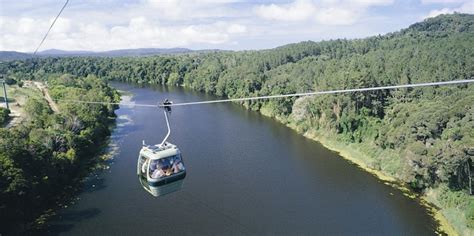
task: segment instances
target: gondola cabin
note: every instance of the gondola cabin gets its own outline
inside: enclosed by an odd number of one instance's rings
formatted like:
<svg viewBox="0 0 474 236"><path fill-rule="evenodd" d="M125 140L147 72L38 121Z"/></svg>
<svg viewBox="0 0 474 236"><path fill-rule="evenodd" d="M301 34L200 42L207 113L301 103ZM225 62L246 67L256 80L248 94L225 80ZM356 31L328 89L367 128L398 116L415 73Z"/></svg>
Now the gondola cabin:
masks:
<svg viewBox="0 0 474 236"><path fill-rule="evenodd" d="M162 144L152 145L152 146L144 144L139 154L137 166L137 173L140 181L145 190L154 196L160 196L177 191L181 188L184 179L186 175L185 167L181 155L180 151L176 145L166 142Z"/></svg>

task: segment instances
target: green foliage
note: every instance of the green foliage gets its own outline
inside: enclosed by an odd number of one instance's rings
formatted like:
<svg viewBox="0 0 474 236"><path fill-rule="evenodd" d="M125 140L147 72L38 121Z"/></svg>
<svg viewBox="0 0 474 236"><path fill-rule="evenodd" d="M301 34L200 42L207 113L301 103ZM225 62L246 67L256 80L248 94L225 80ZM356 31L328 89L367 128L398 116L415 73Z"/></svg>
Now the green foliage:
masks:
<svg viewBox="0 0 474 236"><path fill-rule="evenodd" d="M467 208L466 213L466 217L468 225L468 227L473 228L474 228L474 201L470 201L470 202Z"/></svg>
<svg viewBox="0 0 474 236"><path fill-rule="evenodd" d="M474 78L474 16L466 14L451 14L428 19L398 32L356 40L334 40L315 43L309 41L261 51L219 52L136 58L37 58L0 63L0 71L11 77L49 80L52 96L59 99L63 98L96 101L114 101L119 97L96 77L126 82L185 86L224 97L235 98L339 89L384 86L403 84L466 79ZM299 130L304 132L310 130L320 133L334 135L346 143L354 143L375 150L372 163L418 189L445 184L452 191L466 191L468 184L469 170L473 169L469 160L468 151L474 143L474 88L471 84L454 86L415 88L318 96L298 99L292 98L252 101L243 103L248 109L259 110L282 121L291 123ZM73 161L83 157L96 138L107 133L105 125L106 117L112 115L113 107L99 106L85 106L78 104L60 104L64 114L59 116L52 113L40 102L32 100L28 112L41 118L43 123L37 122L32 125L43 129L26 136L31 149L42 155L52 151L56 159ZM52 135L61 142L51 142L44 138ZM464 204L454 199L445 201L458 206ZM57 132L55 124L60 124L58 129L68 132ZM383 157L382 153L400 153ZM58 147L63 147L64 151L54 152Z"/></svg>
<svg viewBox="0 0 474 236"><path fill-rule="evenodd" d="M439 200L443 207L448 208L452 207L456 207L460 209L467 209L472 202L469 198L472 198L465 193L461 191L450 191L449 187L448 186L443 184L439 186L440 190L439 196Z"/></svg>
<svg viewBox="0 0 474 236"><path fill-rule="evenodd" d="M8 121L10 112L11 111L5 108L1 108L0 106L0 126L4 124Z"/></svg>
<svg viewBox="0 0 474 236"><path fill-rule="evenodd" d="M17 80L16 80L12 78L6 78L5 81L6 84L9 85L13 85L17 84Z"/></svg>
<svg viewBox="0 0 474 236"><path fill-rule="evenodd" d="M11 129L0 129L0 202L2 231L31 221L44 209L53 203L58 193L62 192L64 187L70 185L81 173L80 169L84 167L97 152L101 144L109 133L108 126L114 114L115 106L76 104L59 102L60 113L53 113L44 99L39 97L30 97L25 104L24 108L30 118L25 123ZM115 102L119 101L118 93L101 80L93 76L83 78L67 75L59 77L54 77L48 81L53 99L70 99Z"/></svg>

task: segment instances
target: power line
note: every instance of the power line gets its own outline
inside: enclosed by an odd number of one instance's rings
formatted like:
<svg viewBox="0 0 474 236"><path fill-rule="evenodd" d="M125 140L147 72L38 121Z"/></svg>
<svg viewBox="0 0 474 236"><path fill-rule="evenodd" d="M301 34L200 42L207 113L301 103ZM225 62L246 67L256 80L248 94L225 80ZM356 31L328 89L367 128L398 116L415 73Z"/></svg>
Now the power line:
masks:
<svg viewBox="0 0 474 236"><path fill-rule="evenodd" d="M473 83L474 79L467 79L465 80L446 81L438 82L423 83L413 84L397 85L389 86L373 87L350 89L331 90L325 91L321 91L302 93L263 96L242 98L203 101L193 102L176 103L166 106L181 106L196 105L218 103L230 102L243 101L258 100L279 98L296 97L310 96L328 94L348 93L353 92L373 91L380 90L385 90L405 88L423 87L432 86L436 86L451 85ZM56 101L62 101L72 103L98 104L109 105L122 105L126 106L149 107L163 107L163 105L146 104L124 103L101 102L91 101L70 100L64 99L60 99Z"/></svg>
<svg viewBox="0 0 474 236"><path fill-rule="evenodd" d="M37 47L33 54L34 55L36 54L39 49L46 39L49 33L57 20L67 5L69 1L70 0L66 0L65 4L63 6L58 14L50 26L48 30L40 43Z"/></svg>
<svg viewBox="0 0 474 236"><path fill-rule="evenodd" d="M146 104L125 103L119 103L107 102L89 101L74 100L62 99L58 99L55 101L59 101L67 103L76 103L93 104L112 105L118 105L129 106L148 107L158 107L158 105Z"/></svg>
<svg viewBox="0 0 474 236"><path fill-rule="evenodd" d="M196 102L174 103L169 106L181 106L194 105L205 104L218 103L240 101L245 101L267 99L293 97L313 96L315 95L332 94L343 93L368 91L383 90L396 89L405 88L424 87L428 86L449 85L459 84L470 83L474 82L474 79L469 79L465 80L445 81L440 82L422 83L415 84L395 85L391 86L371 87L366 88L346 89L336 90L322 91L302 93L287 94L281 95L275 95L252 97L244 98L226 99L218 100L202 101Z"/></svg>

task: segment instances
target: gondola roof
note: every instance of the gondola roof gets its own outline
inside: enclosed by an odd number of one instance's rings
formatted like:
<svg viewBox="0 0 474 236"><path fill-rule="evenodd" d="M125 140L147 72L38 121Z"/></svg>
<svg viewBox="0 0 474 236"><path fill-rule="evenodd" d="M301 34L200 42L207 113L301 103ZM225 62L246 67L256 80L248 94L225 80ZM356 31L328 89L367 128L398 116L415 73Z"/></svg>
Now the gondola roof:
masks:
<svg viewBox="0 0 474 236"><path fill-rule="evenodd" d="M165 145L144 145L140 151L140 154L152 159L159 159L168 157L176 155L180 153L180 152L176 145L166 142Z"/></svg>

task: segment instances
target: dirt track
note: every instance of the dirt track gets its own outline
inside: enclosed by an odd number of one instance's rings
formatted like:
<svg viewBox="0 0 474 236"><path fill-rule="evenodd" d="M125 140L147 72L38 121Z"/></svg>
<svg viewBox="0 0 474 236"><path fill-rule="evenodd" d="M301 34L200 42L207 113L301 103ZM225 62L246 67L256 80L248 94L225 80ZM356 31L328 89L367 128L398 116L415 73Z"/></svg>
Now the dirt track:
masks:
<svg viewBox="0 0 474 236"><path fill-rule="evenodd" d="M10 118L9 122L5 126L5 128L13 127L21 123L25 118L25 113L23 107L26 103L28 97L28 92L25 93L24 91L28 91L28 89L39 90L47 101L50 107L55 113L59 113L59 109L57 105L52 99L46 86L42 82L24 81L24 85L23 88L14 88L10 89L10 92L13 91L12 98L13 96L15 101L10 103L9 105L11 113L10 114ZM1 102L0 107L5 107L5 103Z"/></svg>
<svg viewBox="0 0 474 236"><path fill-rule="evenodd" d="M49 94L49 92L46 86L41 82L34 82L35 86L40 90L47 101L51 109L56 113L60 112L59 111L59 109L57 105L52 99Z"/></svg>

